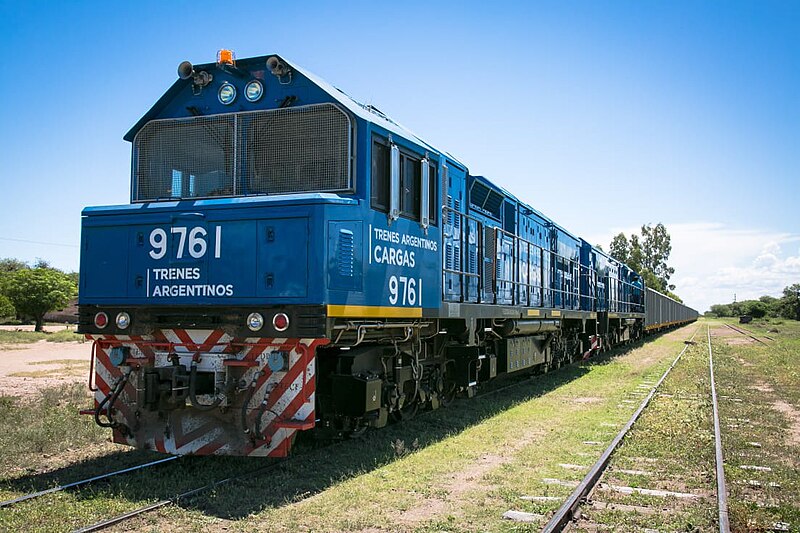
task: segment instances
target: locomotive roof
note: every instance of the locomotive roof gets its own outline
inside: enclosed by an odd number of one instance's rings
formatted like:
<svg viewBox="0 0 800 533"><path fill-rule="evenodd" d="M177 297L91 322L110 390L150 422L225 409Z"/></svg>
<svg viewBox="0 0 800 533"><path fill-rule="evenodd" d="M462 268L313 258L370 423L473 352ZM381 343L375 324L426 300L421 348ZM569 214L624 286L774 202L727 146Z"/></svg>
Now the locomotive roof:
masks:
<svg viewBox="0 0 800 533"><path fill-rule="evenodd" d="M349 111L360 118L373 123L395 134L419 144L424 148L433 152L445 155L451 160L463 166L461 162L450 154L436 148L419 137L410 130L390 118L376 108L359 102L343 91L304 68L276 54L266 55L236 60L236 66L243 70L263 70L269 57L276 56L298 73L316 85ZM178 78L173 84L152 107L124 136L125 141L132 142L137 132L148 122L156 118L181 90L191 83L191 79L182 79ZM220 68L215 62L195 65L196 71L204 70L212 73Z"/></svg>

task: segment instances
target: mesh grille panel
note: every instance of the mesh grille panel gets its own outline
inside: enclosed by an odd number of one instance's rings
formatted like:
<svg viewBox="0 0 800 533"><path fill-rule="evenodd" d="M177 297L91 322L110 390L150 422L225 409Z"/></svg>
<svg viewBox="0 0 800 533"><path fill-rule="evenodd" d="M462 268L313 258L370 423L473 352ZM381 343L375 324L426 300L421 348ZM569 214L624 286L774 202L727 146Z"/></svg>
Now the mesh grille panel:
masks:
<svg viewBox="0 0 800 533"><path fill-rule="evenodd" d="M281 109L265 113L256 113L243 117L240 132L244 146L246 141L246 163L243 183L248 194L320 191L335 191L349 188L349 121L346 115L330 104L305 108Z"/></svg>
<svg viewBox="0 0 800 533"><path fill-rule="evenodd" d="M136 200L149 200L280 193L337 191L350 190L350 158L351 126L348 116L332 104L319 104L304 107L187 118L151 121L140 130L134 142L135 157L134 174L136 186Z"/></svg>
<svg viewBox="0 0 800 533"><path fill-rule="evenodd" d="M230 115L154 121L145 125L136 137L135 144L137 154L135 172L137 187L137 199L142 200L232 195L234 183L234 117Z"/></svg>

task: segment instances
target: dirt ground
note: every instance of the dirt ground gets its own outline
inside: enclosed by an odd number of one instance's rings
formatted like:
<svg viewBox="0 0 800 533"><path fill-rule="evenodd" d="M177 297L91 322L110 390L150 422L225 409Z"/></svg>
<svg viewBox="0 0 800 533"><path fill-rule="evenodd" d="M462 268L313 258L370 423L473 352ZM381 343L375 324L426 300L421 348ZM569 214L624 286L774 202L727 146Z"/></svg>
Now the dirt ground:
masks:
<svg viewBox="0 0 800 533"><path fill-rule="evenodd" d="M88 374L91 350L91 344L75 342L55 343L43 340L30 344L5 345L0 353L0 396L13 396L28 397L45 387L74 382L85 382L88 378ZM57 327L63 330L63 325Z"/></svg>

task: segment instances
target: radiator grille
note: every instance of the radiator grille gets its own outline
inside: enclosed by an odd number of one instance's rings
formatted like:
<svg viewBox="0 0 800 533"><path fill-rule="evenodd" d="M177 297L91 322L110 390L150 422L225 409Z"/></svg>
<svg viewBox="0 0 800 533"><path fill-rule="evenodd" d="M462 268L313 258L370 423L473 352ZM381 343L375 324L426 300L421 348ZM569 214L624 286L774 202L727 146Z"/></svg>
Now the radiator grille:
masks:
<svg viewBox="0 0 800 533"><path fill-rule="evenodd" d="M153 121L144 126L137 136L135 142L136 157L134 170L137 187L137 198L141 200L175 199L179 198L233 195L235 153L234 140L235 118L231 115Z"/></svg>
<svg viewBox="0 0 800 533"><path fill-rule="evenodd" d="M272 194L315 191L337 191L349 188L349 118L334 106L326 105L312 108L281 109L265 113L254 114L242 120L244 126L240 128L242 146L246 144L243 182L249 194Z"/></svg>
<svg viewBox="0 0 800 533"><path fill-rule="evenodd" d="M303 107L151 121L140 130L134 141L134 159L135 201L259 194L279 194L303 192L329 192L351 190L351 156L352 128L349 117L334 104L318 104Z"/></svg>

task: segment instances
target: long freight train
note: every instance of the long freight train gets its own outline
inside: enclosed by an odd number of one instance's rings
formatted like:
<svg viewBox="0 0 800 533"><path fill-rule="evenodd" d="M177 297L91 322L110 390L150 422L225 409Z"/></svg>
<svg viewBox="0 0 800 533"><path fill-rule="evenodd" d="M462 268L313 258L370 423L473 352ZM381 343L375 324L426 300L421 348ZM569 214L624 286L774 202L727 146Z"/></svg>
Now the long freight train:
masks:
<svg viewBox="0 0 800 533"><path fill-rule="evenodd" d="M93 340L91 388L96 391L93 414L98 424L112 428L115 442L176 454L287 455L298 432L312 430L339 435L353 434L448 403L458 393L473 394L479 384L502 374L552 368L659 328L696 320L697 312L643 287L641 276L481 176L471 175L463 163L419 138L374 107L358 103L342 91L276 55L237 60L230 51L220 51L216 63L179 65L179 78L124 138L132 143L131 204L88 208L82 212L80 331Z"/></svg>

